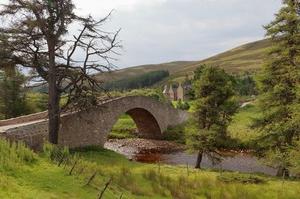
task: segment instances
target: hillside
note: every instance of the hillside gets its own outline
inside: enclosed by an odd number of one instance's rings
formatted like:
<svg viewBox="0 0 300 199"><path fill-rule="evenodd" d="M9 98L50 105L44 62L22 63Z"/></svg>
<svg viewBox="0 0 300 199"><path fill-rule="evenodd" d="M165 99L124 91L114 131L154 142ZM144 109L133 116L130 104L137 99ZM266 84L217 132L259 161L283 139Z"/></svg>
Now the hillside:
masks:
<svg viewBox="0 0 300 199"><path fill-rule="evenodd" d="M102 80L115 80L122 79L143 74L149 72L159 70L168 70L171 76L171 79L177 78L181 78L187 75L192 75L192 73L199 65L204 64L209 64L215 66L219 66L223 68L227 71L231 73L238 73L247 71L252 72L258 70L262 66L263 60L266 55L266 51L270 46L270 41L266 39L254 42L243 45L222 53L201 61L181 61L166 63L149 65L145 65L137 66L119 70L108 74L104 74L98 75L98 78Z"/></svg>
<svg viewBox="0 0 300 199"><path fill-rule="evenodd" d="M155 85L160 85L165 83L167 81L180 81L184 79L186 75L191 76L193 75L193 71L202 64L208 64L214 66L218 66L223 68L230 73L255 72L262 66L264 58L266 57L266 52L270 45L270 41L266 39L243 45L227 51L204 60L198 61L176 61L167 63L157 64L142 65L113 71L113 72L97 74L96 76L99 81L108 82L112 82L122 80L127 80L130 78L141 76L147 73L155 71L160 71L167 70L171 76ZM47 90L47 86L43 85L44 86L36 86L32 88L35 91L40 92L44 92Z"/></svg>

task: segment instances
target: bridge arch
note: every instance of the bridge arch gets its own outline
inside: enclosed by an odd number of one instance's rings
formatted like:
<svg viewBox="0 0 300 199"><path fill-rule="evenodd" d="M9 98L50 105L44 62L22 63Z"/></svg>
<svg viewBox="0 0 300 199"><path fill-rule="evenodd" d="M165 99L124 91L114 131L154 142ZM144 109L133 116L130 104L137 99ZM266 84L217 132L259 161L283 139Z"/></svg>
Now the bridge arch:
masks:
<svg viewBox="0 0 300 199"><path fill-rule="evenodd" d="M94 107L90 110L67 114L62 116L58 139L59 145L66 146L73 148L97 145L104 146L104 144L107 140L108 135L120 116L125 113L131 116L135 122L140 132L141 137L148 138L157 139L161 138L165 130L170 126L174 126L183 123L188 119L189 115L187 112L175 109L171 106L157 101L157 100L148 97L138 96L130 96L111 100ZM34 116L27 116L21 119L27 121L27 123L17 125L10 125L1 127L1 121L0 124L0 135L1 133L7 138L15 140L24 140L29 146L42 144L43 138L48 139L48 133L47 120L43 120L36 115ZM15 119L9 123L11 123L19 121L19 119ZM41 117L45 115L41 113Z"/></svg>
<svg viewBox="0 0 300 199"><path fill-rule="evenodd" d="M135 125L136 130L137 128L137 133L139 137L150 139L160 139L162 136L162 131L156 119L151 112L143 108L135 108L128 110L115 118L117 119L116 120L112 122L112 126L110 127L109 128L109 132L110 134L113 130L115 126L119 121L119 119L123 117L121 116L127 115Z"/></svg>
<svg viewBox="0 0 300 199"><path fill-rule="evenodd" d="M106 141L109 134L114 125L122 114L126 113L130 115L135 122L142 137L150 139L158 139L162 138L163 133L168 127L177 125L187 120L188 114L184 111L178 110L169 105L159 102L156 100L148 97L138 96L134 96L128 97L121 98L107 102L91 110L65 116L61 118L62 125L60 129L59 138L59 144L73 148L92 145L98 145L103 146Z"/></svg>
<svg viewBox="0 0 300 199"><path fill-rule="evenodd" d="M130 110L129 110L125 113L127 114L133 119L137 127L138 131L138 133L141 137L146 138L157 139L161 138L162 134L162 131L156 119L148 110L141 108L135 108Z"/></svg>

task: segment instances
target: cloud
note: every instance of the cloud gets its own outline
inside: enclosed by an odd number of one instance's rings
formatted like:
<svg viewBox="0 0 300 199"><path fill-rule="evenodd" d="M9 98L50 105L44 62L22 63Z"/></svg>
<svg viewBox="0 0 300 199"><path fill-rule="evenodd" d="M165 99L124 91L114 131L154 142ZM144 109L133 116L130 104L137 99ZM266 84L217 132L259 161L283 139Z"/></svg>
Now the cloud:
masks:
<svg viewBox="0 0 300 199"><path fill-rule="evenodd" d="M74 0L78 13L84 15L91 14L97 18L105 17L111 10L115 9L112 18L105 27L108 30L115 30L122 28L120 38L123 42L124 50L119 58L118 67L124 67L152 63L158 63L179 60L199 60L232 48L238 45L260 39L264 37L265 32L262 26L270 22L281 5L281 0Z"/></svg>
<svg viewBox="0 0 300 199"><path fill-rule="evenodd" d="M264 38L264 30L262 26L266 24L272 20L274 14L279 8L281 4L281 0L254 0L250 1L244 0L174 0L156 1L150 4L148 0L141 0L145 3L140 3L132 4L130 9L123 9L121 5L115 13L111 22L113 24L112 28L122 27L121 37L125 50L118 65L122 67L150 63L157 63L178 60L199 60L244 43Z"/></svg>

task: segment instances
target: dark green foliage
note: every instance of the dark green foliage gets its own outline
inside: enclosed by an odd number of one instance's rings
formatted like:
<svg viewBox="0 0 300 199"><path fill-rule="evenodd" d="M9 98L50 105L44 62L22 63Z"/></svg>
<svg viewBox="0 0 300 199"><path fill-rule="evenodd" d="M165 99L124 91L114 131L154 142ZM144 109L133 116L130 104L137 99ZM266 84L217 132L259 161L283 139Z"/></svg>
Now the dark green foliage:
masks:
<svg viewBox="0 0 300 199"><path fill-rule="evenodd" d="M300 61L300 11L300 5L299 1L293 0L285 0L282 8L276 16L275 20L265 27L267 31L267 36L271 38L272 48L268 55L268 59L259 78L260 100L260 108L263 114L261 118L256 121L256 127L261 131L261 137L257 140L260 144L260 154L266 155L269 154L277 154L273 159L272 164L277 161L276 165L281 169L290 165L287 158L277 158L280 157L288 157L285 155L291 146L293 146L293 142L300 136L299 110L300 96L299 87L300 89L300 73L299 69Z"/></svg>
<svg viewBox="0 0 300 199"><path fill-rule="evenodd" d="M169 72L167 71L154 71L152 72L146 73L135 77L127 78L116 81L110 82L105 84L104 87L105 89L110 90L127 90L143 88L152 86L156 83L169 76Z"/></svg>
<svg viewBox="0 0 300 199"><path fill-rule="evenodd" d="M174 141L181 144L185 144L185 128L186 124L182 124L174 127L170 127L164 132L163 137L164 140L173 141Z"/></svg>
<svg viewBox="0 0 300 199"><path fill-rule="evenodd" d="M239 74L237 75L233 75L230 77L237 95L242 96L247 96L256 95L257 93L256 83L253 77L253 75L248 72L245 72L243 75ZM203 70L207 67L206 65L202 65L195 70L197 71L194 71L194 77L192 82L194 82L200 79L203 73ZM188 94L192 99L195 99L195 91L196 90L192 89L191 90Z"/></svg>
<svg viewBox="0 0 300 199"><path fill-rule="evenodd" d="M200 65L194 72L194 76L193 81L195 81L200 80L203 73L203 70L208 66L204 65Z"/></svg>
<svg viewBox="0 0 300 199"><path fill-rule="evenodd" d="M5 69L5 70L0 76L0 112L6 119L16 117L22 115L23 115L29 112L27 105L26 107L25 94L24 85L26 80L24 76L15 68L8 68L10 69Z"/></svg>
<svg viewBox="0 0 300 199"><path fill-rule="evenodd" d="M182 100L179 100L176 105L176 108L183 110L189 110L190 106L188 102L184 101L183 103Z"/></svg>
<svg viewBox="0 0 300 199"><path fill-rule="evenodd" d="M234 87L230 77L224 70L214 67L204 67L200 79L194 82L195 95L196 97L194 118L187 129L187 144L190 149L199 152L196 168L200 168L201 159L204 152L206 153L214 159L214 155L221 143L226 138L227 128L232 116L238 108L237 104L233 98L234 94Z"/></svg>
<svg viewBox="0 0 300 199"><path fill-rule="evenodd" d="M225 173L218 176L217 179L223 182L230 183L235 183L252 184L259 184L266 183L266 180L263 178L255 175L249 174L231 173Z"/></svg>
<svg viewBox="0 0 300 199"><path fill-rule="evenodd" d="M240 96L247 96L256 95L257 93L256 83L252 75L248 73L243 74L245 75L238 75L233 77L234 79L234 85L237 92Z"/></svg>
<svg viewBox="0 0 300 199"><path fill-rule="evenodd" d="M206 66L207 65L201 65L197 68L196 69L193 73L194 73L194 74L193 78L191 82L192 84L195 83L198 79L199 81L203 73L203 71ZM193 86L193 88L189 90L187 94L191 100L195 100L196 98L195 93L195 89Z"/></svg>

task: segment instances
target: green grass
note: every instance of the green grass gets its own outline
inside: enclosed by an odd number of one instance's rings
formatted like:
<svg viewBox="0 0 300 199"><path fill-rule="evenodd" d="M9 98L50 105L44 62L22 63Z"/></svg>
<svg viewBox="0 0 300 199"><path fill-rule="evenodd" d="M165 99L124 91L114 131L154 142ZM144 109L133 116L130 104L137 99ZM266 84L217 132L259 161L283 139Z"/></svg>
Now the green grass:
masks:
<svg viewBox="0 0 300 199"><path fill-rule="evenodd" d="M122 115L118 120L116 124L113 127L109 135L109 139L118 139L133 138L137 137L136 130L137 132L137 128L135 123L132 118L128 115Z"/></svg>
<svg viewBox="0 0 300 199"><path fill-rule="evenodd" d="M259 132L251 127L254 119L257 119L260 115L261 114L256 104L252 105L247 105L246 107L242 108L239 109L238 113L236 113L228 129L229 133L229 134L232 138L237 139L243 144L247 146L251 145L251 143L259 134Z"/></svg>
<svg viewBox="0 0 300 199"><path fill-rule="evenodd" d="M7 161L18 161L18 167L4 168L0 164L0 198L10 199L19 198L49 199L56 198L60 199L69 198L83 198L87 199L98 198L100 193L106 182L112 179L103 198L108 199L119 198L122 193L124 198L135 199L144 199L153 198L157 199L170 198L190 199L213 198L229 198L246 199L261 198L265 199L282 198L298 198L300 191L300 182L287 180L283 183L280 179L263 176L249 175L241 175L237 173L233 173L225 172L221 173L205 170L186 169L186 167L161 165L144 164L130 161L118 154L98 147L91 147L73 151L71 153L65 152L68 161L64 161L59 168L58 165L61 159L55 147L47 145L47 153L36 154L30 151L33 158L23 158L28 156L29 151L23 146L10 150L6 147L2 147L0 151L0 156L5 151L9 151L12 158ZM96 171L96 176L89 185L86 185L87 181Z"/></svg>

